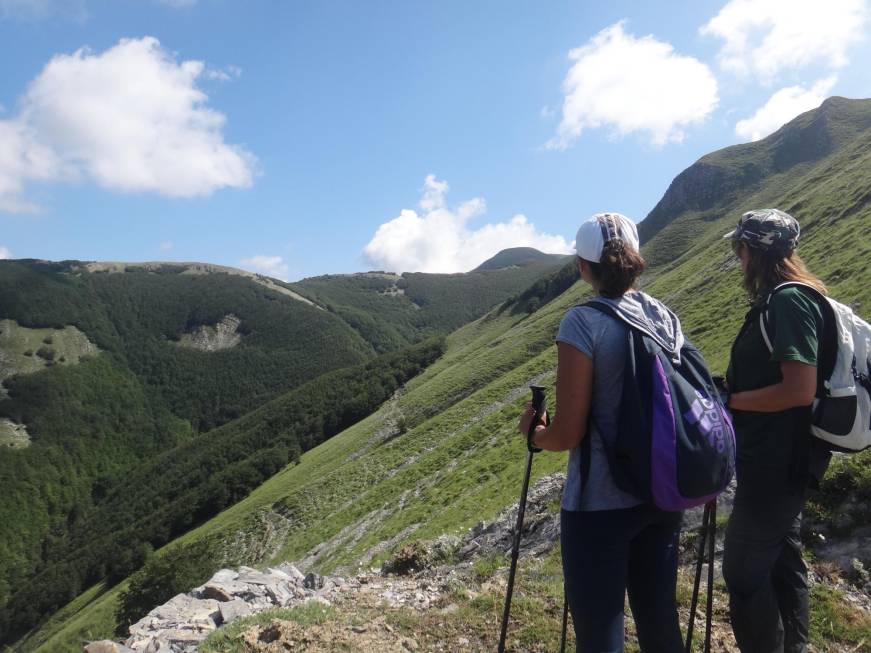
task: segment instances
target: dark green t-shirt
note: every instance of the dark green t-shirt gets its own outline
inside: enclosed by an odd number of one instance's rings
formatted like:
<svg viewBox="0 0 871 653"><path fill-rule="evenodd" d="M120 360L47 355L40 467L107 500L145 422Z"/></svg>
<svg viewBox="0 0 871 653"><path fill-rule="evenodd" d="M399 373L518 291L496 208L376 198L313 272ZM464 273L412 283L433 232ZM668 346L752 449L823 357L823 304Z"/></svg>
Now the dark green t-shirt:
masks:
<svg viewBox="0 0 871 653"><path fill-rule="evenodd" d="M748 312L746 320L733 345L727 377L731 392L749 391L782 382L780 362L795 361L817 366L818 337L823 331L823 316L815 298L801 288L791 287L777 292L772 298L769 308L769 335L774 349L770 353L763 338L760 322L761 307L757 304ZM737 441L737 473L739 485L762 485L768 488L792 486L806 480L801 473L807 468L810 408L800 407L778 412L732 411Z"/></svg>

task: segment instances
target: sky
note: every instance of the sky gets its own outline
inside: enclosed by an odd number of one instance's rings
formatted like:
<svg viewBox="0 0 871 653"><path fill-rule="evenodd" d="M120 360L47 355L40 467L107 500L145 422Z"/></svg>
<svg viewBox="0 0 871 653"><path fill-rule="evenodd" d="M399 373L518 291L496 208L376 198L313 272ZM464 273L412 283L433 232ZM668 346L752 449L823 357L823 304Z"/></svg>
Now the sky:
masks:
<svg viewBox="0 0 871 653"><path fill-rule="evenodd" d="M709 151L762 138L831 95L871 98L871 0L666 0L651 2L477 0L426 2L415 0L0 0L0 258L202 261L239 267L286 280L367 270L458 272L470 270L505 247L530 246L552 253L570 253L577 225L596 212L617 211L639 222L653 208L675 176Z"/></svg>

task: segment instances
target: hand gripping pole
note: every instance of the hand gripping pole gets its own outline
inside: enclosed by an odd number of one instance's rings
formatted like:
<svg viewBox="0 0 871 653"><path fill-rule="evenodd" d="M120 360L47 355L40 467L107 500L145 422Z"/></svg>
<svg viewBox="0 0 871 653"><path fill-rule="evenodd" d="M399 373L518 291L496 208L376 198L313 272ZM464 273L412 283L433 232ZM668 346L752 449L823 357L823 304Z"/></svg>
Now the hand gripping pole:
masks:
<svg viewBox="0 0 871 653"><path fill-rule="evenodd" d="M518 509L517 522L515 527L511 561L506 596L503 613L498 651L504 653L511 602L519 553L522 526L525 512L533 455L538 449L533 446L532 437L544 411L545 390L542 386L531 386L534 415L527 434L527 451L526 466Z"/></svg>

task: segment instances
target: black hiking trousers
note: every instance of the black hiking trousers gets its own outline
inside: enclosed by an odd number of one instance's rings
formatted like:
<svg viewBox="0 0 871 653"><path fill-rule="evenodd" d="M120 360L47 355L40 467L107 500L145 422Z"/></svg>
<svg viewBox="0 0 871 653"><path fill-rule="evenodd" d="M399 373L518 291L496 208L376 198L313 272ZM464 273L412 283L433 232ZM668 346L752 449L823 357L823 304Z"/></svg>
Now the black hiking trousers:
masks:
<svg viewBox="0 0 871 653"><path fill-rule="evenodd" d="M595 511L561 511L561 543L566 593L575 630L578 653L622 653L624 649L624 599L627 591L641 649L645 653L682 653L683 649L676 605L676 585L679 537L682 513L661 511L647 504L631 508Z"/></svg>
<svg viewBox="0 0 871 653"><path fill-rule="evenodd" d="M730 597L730 616L734 634L741 653L806 653L808 644L809 594L806 566L802 558L799 532L805 496L804 491L758 492L742 492L740 478L734 506L725 535L723 573Z"/></svg>

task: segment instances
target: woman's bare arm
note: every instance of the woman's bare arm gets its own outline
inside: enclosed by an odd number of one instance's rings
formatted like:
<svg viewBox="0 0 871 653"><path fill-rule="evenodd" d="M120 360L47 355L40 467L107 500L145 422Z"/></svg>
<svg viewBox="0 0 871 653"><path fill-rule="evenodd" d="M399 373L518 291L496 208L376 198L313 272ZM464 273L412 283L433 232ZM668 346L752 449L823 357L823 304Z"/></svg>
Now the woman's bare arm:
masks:
<svg viewBox="0 0 871 653"><path fill-rule="evenodd" d="M816 393L817 385L817 367L796 361L784 361L780 363L782 378L780 383L749 391L735 393L730 396L729 408L743 411L766 412L777 412L800 406L807 406L812 403Z"/></svg>
<svg viewBox="0 0 871 653"><path fill-rule="evenodd" d="M534 446L550 451L564 451L576 447L586 435L592 393L593 373L593 360L574 347L565 343L557 343L558 357L556 392L558 410L549 426L539 425L533 438ZM532 418L532 411L529 407L521 418L519 429L524 436L528 433L529 424Z"/></svg>

